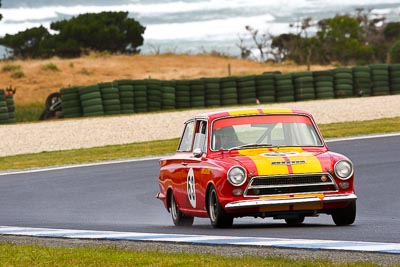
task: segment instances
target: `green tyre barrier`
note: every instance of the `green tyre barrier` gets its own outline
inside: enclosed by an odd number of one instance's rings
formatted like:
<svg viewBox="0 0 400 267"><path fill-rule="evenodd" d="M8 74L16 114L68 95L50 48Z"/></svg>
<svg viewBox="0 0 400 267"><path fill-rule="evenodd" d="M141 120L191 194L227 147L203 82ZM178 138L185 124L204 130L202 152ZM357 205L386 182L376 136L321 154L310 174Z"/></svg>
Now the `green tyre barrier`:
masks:
<svg viewBox="0 0 400 267"><path fill-rule="evenodd" d="M80 107L67 107L62 109L63 112L63 116L75 114L78 115L75 117L79 117L82 116L82 108Z"/></svg>
<svg viewBox="0 0 400 267"><path fill-rule="evenodd" d="M60 104L62 104L62 110L64 110L66 108L81 107L81 102L79 101L74 100L70 100L68 101L64 101Z"/></svg>
<svg viewBox="0 0 400 267"><path fill-rule="evenodd" d="M390 64L389 66L389 70L392 71L400 71L400 64Z"/></svg>
<svg viewBox="0 0 400 267"><path fill-rule="evenodd" d="M81 102L92 99L96 99L97 98L101 99L101 95L100 92L93 92L89 93L81 94L80 97Z"/></svg>
<svg viewBox="0 0 400 267"><path fill-rule="evenodd" d="M304 93L300 94L296 94L295 97L296 101L301 101L314 100L316 97L314 93Z"/></svg>
<svg viewBox="0 0 400 267"><path fill-rule="evenodd" d="M335 79L335 84L338 85L346 84L347 85L353 85L353 79L343 78L337 78L339 79Z"/></svg>
<svg viewBox="0 0 400 267"><path fill-rule="evenodd" d="M316 88L321 87L332 87L332 89L334 85L333 81L317 81L319 82L315 82L315 86Z"/></svg>
<svg viewBox="0 0 400 267"><path fill-rule="evenodd" d="M101 94L101 96L104 101L109 100L119 99L120 97L118 93L103 93L105 94Z"/></svg>
<svg viewBox="0 0 400 267"><path fill-rule="evenodd" d="M295 99L293 95L291 96L277 96L277 99L276 97L277 102L281 103L284 102L294 102L295 100Z"/></svg>
<svg viewBox="0 0 400 267"><path fill-rule="evenodd" d="M116 105L120 105L120 100L118 99L110 99L106 100L103 100L103 105L105 106Z"/></svg>
<svg viewBox="0 0 400 267"><path fill-rule="evenodd" d="M91 93L96 92L100 93L100 89L98 85L93 85L89 86L81 87L79 89L79 93L80 95L84 94L88 94Z"/></svg>
<svg viewBox="0 0 400 267"><path fill-rule="evenodd" d="M104 112L103 105L95 105L93 106L83 107L83 115L86 116L91 116L104 115Z"/></svg>
<svg viewBox="0 0 400 267"><path fill-rule="evenodd" d="M371 71L371 76L382 76L388 78L389 76L389 70L373 69Z"/></svg>
<svg viewBox="0 0 400 267"><path fill-rule="evenodd" d="M101 98L93 98L95 99L90 99L83 101L82 102L82 106L84 107L97 105L101 105L103 101L102 100Z"/></svg>
<svg viewBox="0 0 400 267"><path fill-rule="evenodd" d="M317 92L316 95L316 99L331 99L335 98L335 96L333 90L331 91L333 92Z"/></svg>
<svg viewBox="0 0 400 267"><path fill-rule="evenodd" d="M237 99L222 99L221 102L222 105L225 106L231 106L238 105L238 103Z"/></svg>
<svg viewBox="0 0 400 267"><path fill-rule="evenodd" d="M390 93L390 88L387 86L383 86L381 87L373 87L372 91L372 95L375 96L389 95Z"/></svg>
<svg viewBox="0 0 400 267"><path fill-rule="evenodd" d="M369 65L370 69L375 70L387 70L389 69L389 65L387 64L371 64L373 65Z"/></svg>
<svg viewBox="0 0 400 267"><path fill-rule="evenodd" d="M119 92L119 91L118 87L107 87L105 88L101 88L101 92L102 96L104 94L118 94Z"/></svg>
<svg viewBox="0 0 400 267"><path fill-rule="evenodd" d="M276 87L289 86L293 86L293 81L290 79L291 80L285 79L281 80L277 80L275 81L275 85Z"/></svg>
<svg viewBox="0 0 400 267"><path fill-rule="evenodd" d="M400 84L395 84L397 85L392 85L390 88L390 93L393 94L400 94Z"/></svg>
<svg viewBox="0 0 400 267"><path fill-rule="evenodd" d="M74 94L67 93L69 94L61 94L61 99L62 103L64 101L74 100L75 101L80 101L80 98L78 93L72 93Z"/></svg>
<svg viewBox="0 0 400 267"><path fill-rule="evenodd" d="M132 85L134 84L134 80L128 79L120 79L122 80L117 80L113 82L117 84L117 88L118 87L126 85Z"/></svg>

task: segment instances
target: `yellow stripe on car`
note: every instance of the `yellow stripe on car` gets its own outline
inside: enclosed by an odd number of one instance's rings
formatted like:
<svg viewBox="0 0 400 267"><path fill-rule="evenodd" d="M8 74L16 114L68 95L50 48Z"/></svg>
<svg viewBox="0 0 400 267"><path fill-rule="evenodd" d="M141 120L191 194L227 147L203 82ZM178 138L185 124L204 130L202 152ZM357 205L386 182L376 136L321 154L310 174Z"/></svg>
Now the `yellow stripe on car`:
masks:
<svg viewBox="0 0 400 267"><path fill-rule="evenodd" d="M236 110L229 112L229 115L232 116L244 115L261 114L281 114L279 113L285 114L292 113L294 112L290 109L246 109L242 110Z"/></svg>
<svg viewBox="0 0 400 267"><path fill-rule="evenodd" d="M284 161L283 157L276 156L270 157L264 156L261 154L265 153L265 148L262 148L258 149L254 149L240 150L237 152L241 155L246 156L253 160L254 163L257 169L258 176L259 175L274 175L289 174L288 167L285 165L272 166L271 162L276 161Z"/></svg>
<svg viewBox="0 0 400 267"><path fill-rule="evenodd" d="M318 158L311 153L305 151L299 147L290 147L288 148L275 148L269 151L269 153L265 153L265 148L255 149L240 150L237 152L241 155L251 158L256 166L258 175L290 174L313 173L323 172L322 166ZM276 163L284 163L288 162L288 164L277 164L273 165L274 161ZM301 162L298 164L289 164L292 162ZM276 155L272 154L276 153Z"/></svg>

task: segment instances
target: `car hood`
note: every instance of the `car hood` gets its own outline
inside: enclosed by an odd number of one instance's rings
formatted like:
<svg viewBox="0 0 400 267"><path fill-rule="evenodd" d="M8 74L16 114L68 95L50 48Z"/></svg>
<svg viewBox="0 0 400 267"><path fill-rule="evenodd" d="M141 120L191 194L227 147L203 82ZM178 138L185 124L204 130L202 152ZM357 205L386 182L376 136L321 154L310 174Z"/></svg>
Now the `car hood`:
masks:
<svg viewBox="0 0 400 267"><path fill-rule="evenodd" d="M279 175L290 174L313 173L325 172L329 170L325 166L331 166L328 163L330 158L328 152L322 150L312 151L307 151L299 147L270 149L267 151L264 149L254 149L238 150L235 156L231 158L243 166L253 175Z"/></svg>

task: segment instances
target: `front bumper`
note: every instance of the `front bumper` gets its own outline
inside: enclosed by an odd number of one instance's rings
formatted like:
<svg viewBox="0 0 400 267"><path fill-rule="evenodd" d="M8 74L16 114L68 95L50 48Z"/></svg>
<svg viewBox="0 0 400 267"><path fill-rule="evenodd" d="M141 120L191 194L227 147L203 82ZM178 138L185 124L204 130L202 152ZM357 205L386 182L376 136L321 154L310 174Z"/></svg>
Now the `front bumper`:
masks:
<svg viewBox="0 0 400 267"><path fill-rule="evenodd" d="M285 198L263 199L234 201L226 204L225 207L227 209L256 208L268 206L285 205L310 204L314 204L335 203L342 202L355 201L358 197L354 194L339 194L337 195L330 195L322 197L312 196L303 197Z"/></svg>

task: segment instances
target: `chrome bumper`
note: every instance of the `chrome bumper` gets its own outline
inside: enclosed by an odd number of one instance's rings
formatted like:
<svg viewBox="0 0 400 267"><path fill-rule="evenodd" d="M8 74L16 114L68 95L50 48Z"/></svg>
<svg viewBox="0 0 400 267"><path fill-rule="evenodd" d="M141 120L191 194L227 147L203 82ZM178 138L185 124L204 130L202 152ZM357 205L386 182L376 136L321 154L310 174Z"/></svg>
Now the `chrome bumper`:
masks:
<svg viewBox="0 0 400 267"><path fill-rule="evenodd" d="M266 199L250 200L246 200L231 202L225 205L226 210L227 209L252 208L265 206L284 205L304 204L338 202L355 201L358 197L354 194L341 194L339 195L330 195L326 196L322 199L317 197L301 197L295 198L273 199Z"/></svg>

